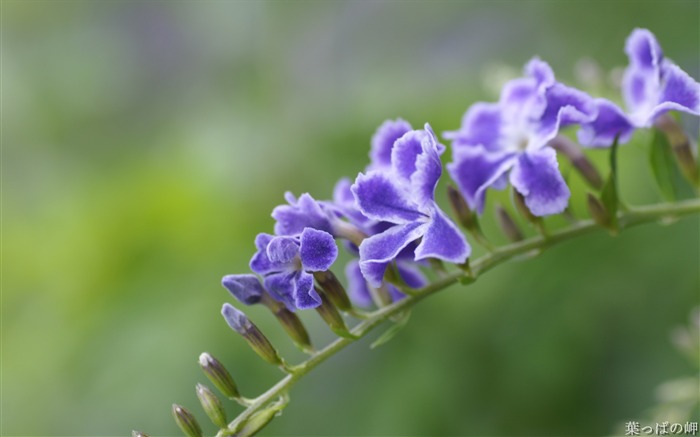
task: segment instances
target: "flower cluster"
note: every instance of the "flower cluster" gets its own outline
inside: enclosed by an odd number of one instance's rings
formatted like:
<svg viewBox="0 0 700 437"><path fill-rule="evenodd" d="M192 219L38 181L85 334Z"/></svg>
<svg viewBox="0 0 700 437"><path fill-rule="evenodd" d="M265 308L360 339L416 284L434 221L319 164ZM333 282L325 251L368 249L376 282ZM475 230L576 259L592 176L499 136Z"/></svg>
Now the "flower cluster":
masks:
<svg viewBox="0 0 700 437"><path fill-rule="evenodd" d="M673 153L680 172L700 193L700 177L694 145L667 111L678 111L700 116L700 84L665 57L655 37L648 30L635 29L624 46L630 61L622 82L622 99L627 107L627 113L610 100L595 97L559 82L547 62L535 57L525 65L523 77L506 82L496 103L478 102L467 109L459 129L442 134L451 144L451 160L445 168L456 185L447 186L447 195L458 222L491 254L470 266L471 245L436 200L436 191L443 172L442 157L446 149L428 123L418 130L403 119L386 120L371 137L370 162L354 181L344 177L336 184L331 200L317 200L309 194L285 194L286 204L273 208L274 233L258 233L249 266L252 273L224 275L222 285L243 305L262 305L269 309L296 345L313 357L292 367L245 313L226 302L220 311L225 321L263 359L290 375L257 399L244 399L226 368L209 354L201 354L199 363L209 380L225 395L248 409L228 425L224 408L210 389L198 384L196 393L208 417L227 435L253 435L264 426L287 404L286 390L314 366L388 319L396 323L372 344L381 344L393 336L407 319L412 304L457 280L471 281L496 262L533 250L534 243L544 246L556 240L541 218L566 211L571 193L559 168L559 158L567 158L597 195L586 193L590 215L595 223L616 233L625 214L620 213L616 179L616 145L627 142L636 129L653 127L664 133L670 147L663 150L663 173L671 175L668 154ZM489 189L503 189L511 185L512 200L519 213L541 233L541 237L506 247L494 247L478 225ZM343 338L316 352L297 310L315 309L335 334ZM605 182L576 142L560 132L575 125L580 145L596 149L610 147L610 173ZM504 207L496 204L495 217L508 241L518 242L525 237ZM189 436L201 437L201 430L193 415L177 404L172 406L177 425ZM352 259L344 266L345 284L332 272L339 256L338 243ZM652 161L663 144L663 137L656 136L651 149ZM348 330L344 314L366 320ZM428 286L427 268L444 277ZM374 305L379 309L369 314L359 309ZM578 221L574 230L592 226Z"/></svg>
<svg viewBox="0 0 700 437"><path fill-rule="evenodd" d="M297 197L288 192L285 196L287 203L273 209L274 234L260 233L255 240L256 251L249 263L254 274L227 275L221 283L243 304L264 303L277 313L282 306L288 312L321 307L330 303L345 311L352 311L351 306L341 304L346 290L331 271L338 256L338 241L353 258L344 268L350 298L356 306L383 305L406 296L404 292L424 286L427 282L421 267L438 260L465 267L472 249L464 235L435 201L435 192L443 171L441 156L446 150L428 123L416 130L404 119L384 121L371 139L370 162L354 181L344 178L337 183L332 200L320 201L305 193ZM525 64L524 75L505 84L498 101L493 103L478 102L468 108L458 130L447 132L442 137L451 141L452 157L446 168L468 208L479 215L484 211L487 190L512 186L528 215L535 218L562 213L568 206L570 191L559 169L557 149L566 154L557 144L562 142L561 130L573 125L578 125L578 139L583 146L598 148L626 142L636 128L649 128L665 113L673 109L700 116L700 85L664 56L656 39L648 30L636 29L628 38L625 49L629 59L622 86L622 97L628 109L627 113L609 100L592 97L585 92L559 82L548 64L536 57ZM584 155L576 150L578 160Z"/></svg>

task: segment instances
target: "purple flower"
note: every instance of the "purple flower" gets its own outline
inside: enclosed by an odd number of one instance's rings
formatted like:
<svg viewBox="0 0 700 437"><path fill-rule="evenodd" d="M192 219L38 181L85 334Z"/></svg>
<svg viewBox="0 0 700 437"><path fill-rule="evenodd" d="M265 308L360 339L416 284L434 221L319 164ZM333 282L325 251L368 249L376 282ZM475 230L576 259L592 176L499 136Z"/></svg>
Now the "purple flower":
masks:
<svg viewBox="0 0 700 437"><path fill-rule="evenodd" d="M547 63L535 58L525 66L526 77L515 79L505 85L498 103L475 103L465 114L459 131L445 133L445 137L453 141L453 162L447 165L449 173L458 185L470 207L481 213L484 207L486 190L490 187L500 189L505 188L507 175L514 188L524 196L526 204L533 214L539 216L560 213L566 208L570 194L558 168L555 151L547 145L563 126L591 121L596 115L596 109L592 98L585 93L557 82L551 69Z"/></svg>
<svg viewBox="0 0 700 437"><path fill-rule="evenodd" d="M366 238L359 247L360 267L363 275L372 286L379 286L389 263L407 246L418 239L422 239L414 251L414 260L418 261L427 258L437 258L456 263L463 263L469 255L471 249L464 237L434 201L434 191L442 171L439 154L441 149L430 126L426 124L424 130L409 131L396 141L392 150L390 171L371 171L366 174L359 174L355 183L351 188L360 211L368 218L395 224L382 232Z"/></svg>
<svg viewBox="0 0 700 437"><path fill-rule="evenodd" d="M635 29L626 40L625 50L630 62L623 75L622 91L624 100L629 112L627 114L615 104L605 99L596 99L599 115L594 121L584 124L578 134L579 141L585 145L596 147L606 147L611 145L617 135L621 144L629 140L634 128L649 128L659 116L669 111L674 110L700 115L700 84L693 79L675 64L664 57L662 50L653 34L647 29Z"/></svg>
<svg viewBox="0 0 700 437"><path fill-rule="evenodd" d="M337 249L333 236L326 232L311 228L306 228L297 236L275 236L263 233L257 235L255 242L257 249L250 262L250 269L263 277L264 287L273 298L285 304L290 310L316 308L321 304L321 300L314 287L314 280L312 272L325 271L332 265L337 256Z"/></svg>

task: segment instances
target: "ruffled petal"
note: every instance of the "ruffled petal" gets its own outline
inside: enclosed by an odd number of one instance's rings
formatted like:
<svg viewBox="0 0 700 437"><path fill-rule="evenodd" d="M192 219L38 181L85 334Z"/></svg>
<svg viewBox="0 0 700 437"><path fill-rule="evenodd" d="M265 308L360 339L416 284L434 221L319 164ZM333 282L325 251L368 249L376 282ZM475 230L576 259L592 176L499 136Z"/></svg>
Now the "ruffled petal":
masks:
<svg viewBox="0 0 700 437"><path fill-rule="evenodd" d="M619 136L619 144L623 144L628 141L635 129L621 109L609 100L600 98L594 100L598 110L598 116L591 122L582 124L581 128L578 132L578 140L582 145L590 147L610 147L613 143L616 137Z"/></svg>
<svg viewBox="0 0 700 437"><path fill-rule="evenodd" d="M512 166L516 159L516 154L496 155L488 154L477 150L455 149L453 156L454 162L447 164L447 169L451 177L457 184L469 206L473 210L482 213L484 208L486 189L494 185Z"/></svg>
<svg viewBox="0 0 700 437"><path fill-rule="evenodd" d="M373 219L395 223L403 223L418 220L422 215L415 204L411 202L403 186L398 186L388 173L371 172L367 174L359 174L355 183L351 188L356 200L357 206L364 215Z"/></svg>
<svg viewBox="0 0 700 437"><path fill-rule="evenodd" d="M670 110L675 110L699 116L700 114L700 83L697 82L679 67L677 65L669 63L664 63L663 74L663 88L660 97L659 103L652 111L646 124L651 124L656 117Z"/></svg>
<svg viewBox="0 0 700 437"><path fill-rule="evenodd" d="M442 165L437 148L437 142L433 134L422 142L423 151L418 157L416 161L416 170L412 175L410 180L411 192L411 199L417 204L419 208L423 208L426 204L434 202L434 192L442 172ZM425 129L431 129L427 124Z"/></svg>
<svg viewBox="0 0 700 437"><path fill-rule="evenodd" d="M406 133L412 130L411 124L401 119L395 120L386 120L377 130L372 137L371 144L370 157L371 163L366 170L374 170L387 169L391 167L391 161L392 151L395 141L402 137Z"/></svg>
<svg viewBox="0 0 700 437"><path fill-rule="evenodd" d="M425 231L428 223L413 222L405 224L394 226L381 233L370 237L364 240L359 248L360 254L360 267L364 276L372 286L380 286L382 282L385 270L388 263L392 261L402 249L412 242L421 237Z"/></svg>
<svg viewBox="0 0 700 437"><path fill-rule="evenodd" d="M298 309L310 309L318 307L321 303L321 299L320 297L314 288L313 283L313 277L310 273L303 272L298 272L294 279L294 303Z"/></svg>
<svg viewBox="0 0 700 437"><path fill-rule="evenodd" d="M427 134L424 130L414 130L406 133L394 143L391 159L392 168L396 175L407 182L416 169L416 161L419 154L422 153L422 142Z"/></svg>
<svg viewBox="0 0 700 437"><path fill-rule="evenodd" d="M358 260L351 260L347 265L345 271L348 283L348 287L347 291L352 302L358 306L365 308L371 306L373 302L367 282L361 272Z"/></svg>
<svg viewBox="0 0 700 437"><path fill-rule="evenodd" d="M538 123L534 138L530 140L529 150L545 147L549 141L555 137L561 127L577 123L584 123L593 121L597 114L597 109L593 98L587 94L574 88L568 87L557 82L546 90L547 106Z"/></svg>
<svg viewBox="0 0 700 437"><path fill-rule="evenodd" d="M442 137L453 141L453 148L463 147L480 146L488 150L495 151L499 149L499 140L502 120L500 108L497 103L487 103L479 102L471 106L463 116L461 128L457 131L445 132Z"/></svg>
<svg viewBox="0 0 700 437"><path fill-rule="evenodd" d="M296 257L299 252L299 243L297 239L290 237L274 237L269 243L266 249L267 257L272 263L285 264L291 262Z"/></svg>
<svg viewBox="0 0 700 437"><path fill-rule="evenodd" d="M301 244L299 252L303 269L311 272L328 270L338 256L338 250L332 235L326 232L310 228L306 228L302 233L300 239Z"/></svg>
<svg viewBox="0 0 700 437"><path fill-rule="evenodd" d="M296 309L294 296L295 285L294 284L295 277L298 272L294 271L283 271L285 272L273 273L268 275L263 278L263 283L265 288L273 299L283 303L290 311L294 311Z"/></svg>
<svg viewBox="0 0 700 437"><path fill-rule="evenodd" d="M261 233L256 236L255 243L257 250L251 259L249 265L252 271L260 275L264 275L277 270L276 265L269 260L267 253L267 246L274 237L271 234Z"/></svg>
<svg viewBox="0 0 700 437"><path fill-rule="evenodd" d="M567 207L570 192L559 170L555 151L549 147L536 151L523 153L518 159L510 174L511 184L524 196L526 205L535 216L542 216L560 213Z"/></svg>
<svg viewBox="0 0 700 437"><path fill-rule="evenodd" d="M637 68L648 69L657 69L663 58L663 52L654 35L648 29L635 28L626 40L625 51L629 59L631 65Z"/></svg>
<svg viewBox="0 0 700 437"><path fill-rule="evenodd" d="M309 227L332 233L331 217L322 207L321 203L317 201L306 192L297 199L290 195L284 195L290 204L277 206L272 213L272 217L277 221L274 228L276 234L294 236L300 234L304 228Z"/></svg>
<svg viewBox="0 0 700 437"><path fill-rule="evenodd" d="M227 275L222 278L222 286L228 290L235 298L246 305L251 305L260 302L262 296L265 292L257 276L250 274L239 274L237 275Z"/></svg>
<svg viewBox="0 0 700 437"><path fill-rule="evenodd" d="M471 248L467 242L465 237L441 210L435 206L430 223L425 232L420 243L415 251L415 257L416 261L428 258L437 258L446 261L456 263L464 263L471 252Z"/></svg>

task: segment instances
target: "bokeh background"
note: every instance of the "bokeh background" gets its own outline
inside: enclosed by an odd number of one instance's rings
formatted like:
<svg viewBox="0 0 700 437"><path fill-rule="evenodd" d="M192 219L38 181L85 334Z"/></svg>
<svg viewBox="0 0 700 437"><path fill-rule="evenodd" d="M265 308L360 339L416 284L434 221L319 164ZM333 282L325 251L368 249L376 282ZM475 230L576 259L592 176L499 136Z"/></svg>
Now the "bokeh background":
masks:
<svg viewBox="0 0 700 437"><path fill-rule="evenodd" d="M668 55L695 78L700 77L700 4L696 1L306 2L2 1L2 435L127 436L133 428L155 435L178 435L169 408L174 401L191 409L212 433L195 397L194 384L205 379L196 364L199 353L207 350L226 363L246 395L261 393L281 375L259 360L223 322L218 309L229 297L219 284L221 275L246 271L256 233L273 229L270 212L287 190L327 199L337 178L355 175L366 166L370 135L383 120L401 116L418 127L428 120L437 132L458 128L464 109L477 100L496 101L501 81L515 76L533 54L549 61L562 81L620 101L613 83L625 61L623 42L634 26L654 31ZM388 344L370 352L371 337L353 345L308 376L294 389L290 406L263 433L270 436L427 435L623 435L625 420L644 421L660 382L696 373L692 364L675 350L668 336L699 302L699 221L692 217L667 226L648 225L630 230L614 240L601 233L563 244L534 259L502 266L468 288L454 287L418 305L407 328ZM633 205L661 200L646 163L650 134L641 132L620 153L623 197ZM261 309L250 308L249 315L292 360L300 358L271 317ZM302 316L319 346L333 338L313 312ZM575 212L583 216L584 183L571 173ZM504 242L487 213L485 230L498 243ZM589 153L605 174L605 152ZM502 194L490 197L488 208L509 199ZM688 129L697 133L697 122L686 119Z"/></svg>

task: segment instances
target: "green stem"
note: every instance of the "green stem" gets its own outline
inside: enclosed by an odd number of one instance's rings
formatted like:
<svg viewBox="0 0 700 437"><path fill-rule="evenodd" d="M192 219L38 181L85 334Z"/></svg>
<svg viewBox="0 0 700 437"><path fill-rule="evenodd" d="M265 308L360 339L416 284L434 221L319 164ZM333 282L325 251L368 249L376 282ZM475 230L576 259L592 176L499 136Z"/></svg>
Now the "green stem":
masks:
<svg viewBox="0 0 700 437"><path fill-rule="evenodd" d="M591 220L583 220L565 228L549 233L546 237L541 235L501 247L470 263L472 276L468 276L463 270L453 271L420 289L416 293L390 305L380 308L369 314L367 319L357 324L350 332L356 337L361 338L394 315L410 308L425 298L454 284L461 279L468 278L472 280L496 266L514 257L534 251L541 251L560 242L579 236L598 231L606 231ZM302 363L292 367L293 372L282 379L267 391L253 400L249 407L244 411L225 429L220 430L217 436L221 437L231 435L254 414L281 396L286 396L295 383L320 364L356 340L347 338L338 338L324 348L318 351ZM617 214L620 230L645 223L662 220L673 219L700 212L700 199L693 199L672 203L658 204L633 208Z"/></svg>

